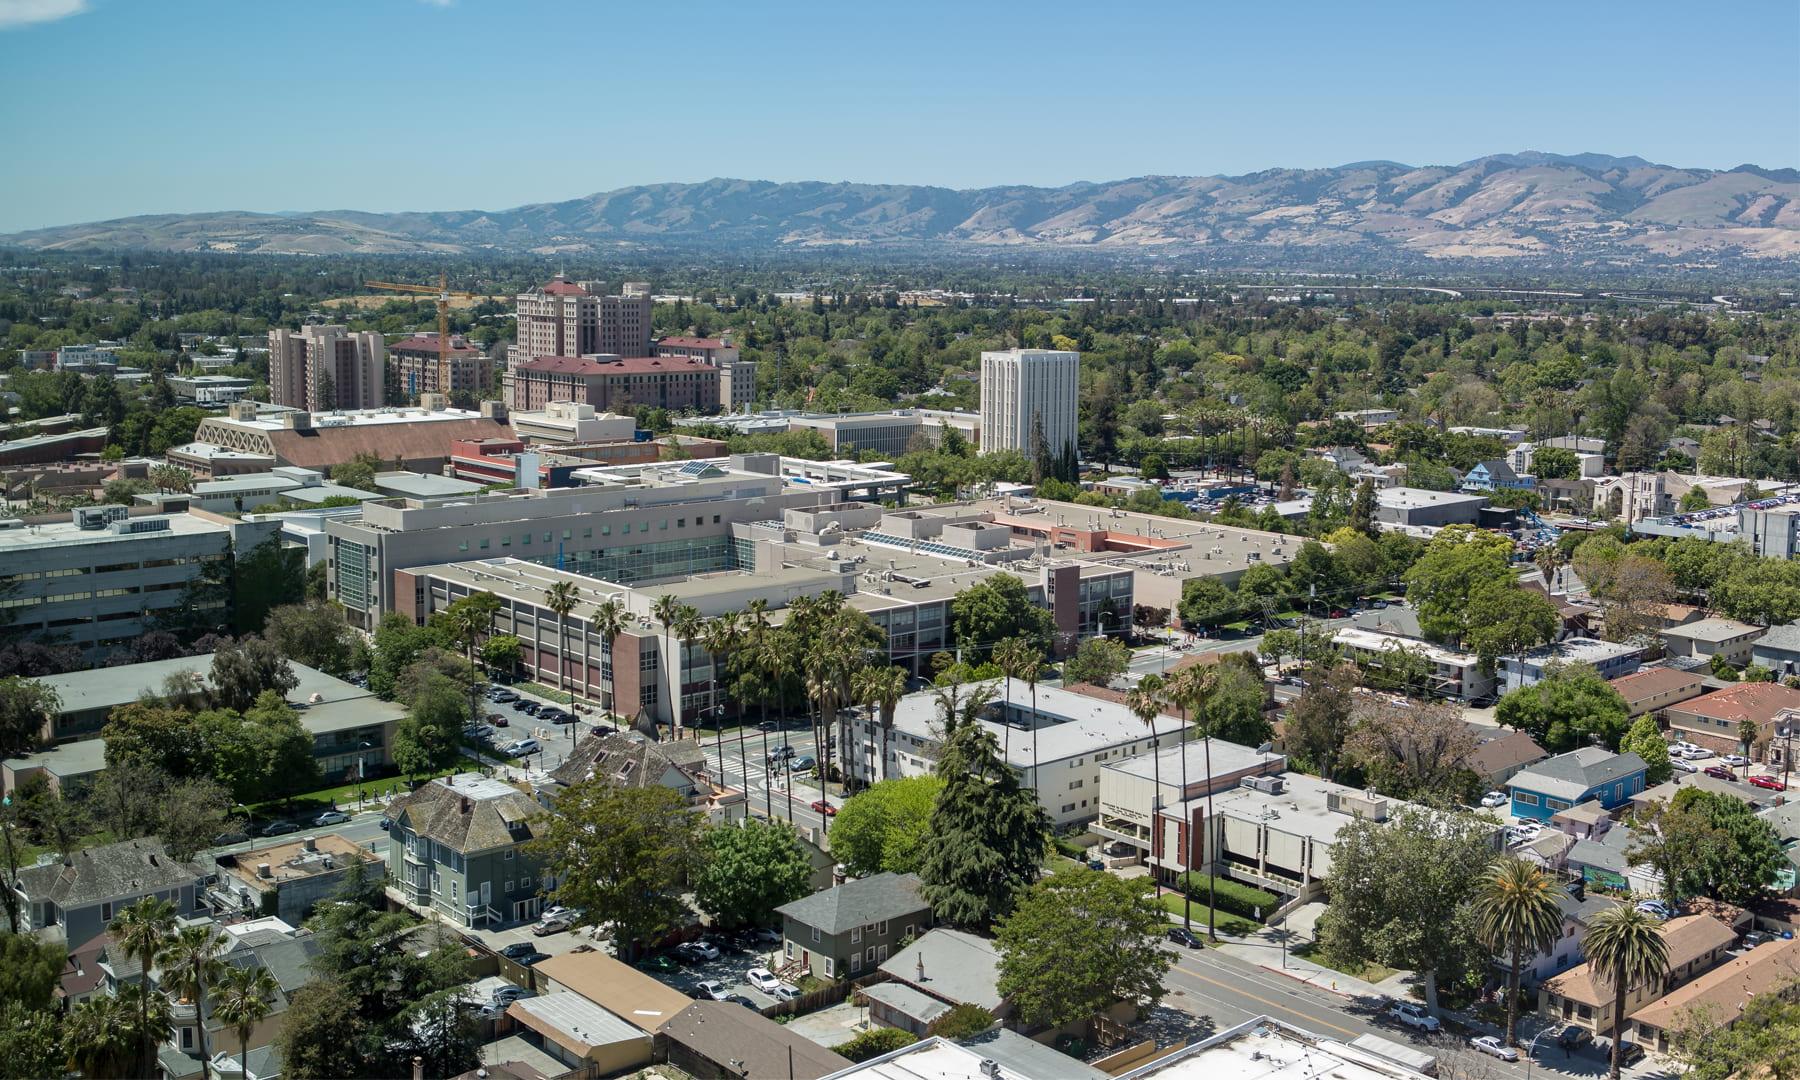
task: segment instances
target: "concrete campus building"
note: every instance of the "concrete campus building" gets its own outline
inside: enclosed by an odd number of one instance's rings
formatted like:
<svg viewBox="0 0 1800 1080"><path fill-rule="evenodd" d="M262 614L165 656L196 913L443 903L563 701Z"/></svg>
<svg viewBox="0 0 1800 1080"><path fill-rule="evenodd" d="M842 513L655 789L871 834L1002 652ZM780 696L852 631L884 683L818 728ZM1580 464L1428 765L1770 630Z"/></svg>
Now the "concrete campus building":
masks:
<svg viewBox="0 0 1800 1080"><path fill-rule="evenodd" d="M1053 459L1078 440L1079 352L1035 349L1011 349L1002 351L984 351L981 355L981 452L986 453L1009 449L1032 454L1034 436L1040 426L1047 451Z"/></svg>
<svg viewBox="0 0 1800 1080"><path fill-rule="evenodd" d="M597 282L574 283L559 275L550 282L518 295L515 300L517 321L516 344L512 346L510 367L542 356L577 357L598 353L642 357L651 355L653 301L648 286L627 282L616 295L606 295Z"/></svg>
<svg viewBox="0 0 1800 1080"><path fill-rule="evenodd" d="M241 401L230 406L225 416L210 416L200 422L192 442L167 452L168 463L182 466L199 478L268 471L280 465L325 471L365 454L389 467L431 474L440 473L449 458L451 444L459 440L514 437L500 402L483 402L480 412L450 408L441 395L427 395L418 407L370 409L320 414Z"/></svg>
<svg viewBox="0 0 1800 1080"><path fill-rule="evenodd" d="M274 535L276 526L242 522L202 512L163 515L129 510L121 506L78 507L67 519L0 520L1 606L9 612L8 631L44 641L65 641L81 649L90 662L97 662L152 630L159 616L193 601L187 589L207 571L230 560L232 551L247 552Z"/></svg>
<svg viewBox="0 0 1800 1080"><path fill-rule="evenodd" d="M386 344L381 334L373 331L350 332L342 325L307 325L296 331L282 328L269 331L269 388L273 404L316 412L332 410L377 408L385 404L385 382Z"/></svg>

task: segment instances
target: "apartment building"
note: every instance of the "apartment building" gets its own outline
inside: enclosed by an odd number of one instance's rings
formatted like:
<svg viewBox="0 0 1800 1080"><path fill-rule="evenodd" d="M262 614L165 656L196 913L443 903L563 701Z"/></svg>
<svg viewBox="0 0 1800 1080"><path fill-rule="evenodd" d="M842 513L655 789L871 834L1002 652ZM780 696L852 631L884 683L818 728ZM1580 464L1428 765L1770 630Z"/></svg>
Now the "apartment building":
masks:
<svg viewBox="0 0 1800 1080"><path fill-rule="evenodd" d="M654 344L653 355L660 357L679 357L698 360L718 368L721 373L721 409L733 413L747 411L753 406L756 390L756 363L740 359L739 349L722 339L672 336L660 339Z"/></svg>
<svg viewBox="0 0 1800 1080"><path fill-rule="evenodd" d="M540 879L539 861L522 847L534 837L534 823L544 810L530 795L501 780L472 772L432 780L391 803L388 877L404 902L418 911L435 914L468 928L505 927L537 917L548 884Z"/></svg>
<svg viewBox="0 0 1800 1080"><path fill-rule="evenodd" d="M1730 950L1737 945L1737 935L1728 925L1709 915L1700 914L1677 917L1657 927L1667 949L1668 971L1663 979L1626 986L1623 1011L1628 1018L1673 989L1681 987L1730 958ZM1547 1020L1579 1026L1594 1034L1609 1037L1614 1025L1615 988L1604 971L1597 971L1588 963L1583 963L1546 981L1540 992L1539 1011Z"/></svg>
<svg viewBox="0 0 1800 1080"><path fill-rule="evenodd" d="M982 352L980 374L981 450L984 454L1009 449L1032 454L1037 433L1041 430L1046 449L1053 458L1078 441L1079 352L1027 349Z"/></svg>
<svg viewBox="0 0 1800 1080"><path fill-rule="evenodd" d="M1181 741L1168 748L1108 763L1098 774L1098 818L1090 827L1096 834L1131 846L1160 880L1173 880L1190 867L1187 846L1191 831L1195 838L1193 868L1201 867L1198 828L1191 828L1183 809L1212 795L1238 788L1247 778L1279 776L1286 768L1286 756L1215 739L1207 746L1203 741ZM1180 733L1180 722L1166 717L1158 723Z"/></svg>
<svg viewBox="0 0 1800 1080"><path fill-rule="evenodd" d="M1493 677L1482 672L1479 658L1472 654L1459 652L1415 638L1348 625L1334 633L1333 642L1358 664L1378 667L1404 652L1422 660L1426 666L1429 691L1437 695L1462 700L1485 698L1494 692L1495 685Z"/></svg>
<svg viewBox="0 0 1800 1080"><path fill-rule="evenodd" d="M428 393L448 395L456 391L464 391L477 398L489 396L493 383L493 364L480 348L459 335L452 335L446 357L440 354L438 336L434 331L413 334L387 346L389 363L403 401L415 402ZM440 373L446 359L448 363L449 383L443 386Z"/></svg>
<svg viewBox="0 0 1800 1080"><path fill-rule="evenodd" d="M312 411L377 408L385 404L385 368L387 352L383 335L373 331L350 332L343 325L308 325L298 330L276 329L269 331L269 388L273 404Z"/></svg>
<svg viewBox="0 0 1800 1080"><path fill-rule="evenodd" d="M599 353L638 357L652 355L652 299L647 286L626 282L618 295L605 295L597 282L574 283L559 275L547 284L516 296L517 344L513 347L511 367L543 356L576 357Z"/></svg>
<svg viewBox="0 0 1800 1080"><path fill-rule="evenodd" d="M586 357L544 356L519 363L511 370L509 408L530 411L546 409L551 403L568 401L589 405L601 411L628 412L640 406L705 413L718 411L720 400L720 370L701 361L672 357L626 357L615 354L594 354Z"/></svg>

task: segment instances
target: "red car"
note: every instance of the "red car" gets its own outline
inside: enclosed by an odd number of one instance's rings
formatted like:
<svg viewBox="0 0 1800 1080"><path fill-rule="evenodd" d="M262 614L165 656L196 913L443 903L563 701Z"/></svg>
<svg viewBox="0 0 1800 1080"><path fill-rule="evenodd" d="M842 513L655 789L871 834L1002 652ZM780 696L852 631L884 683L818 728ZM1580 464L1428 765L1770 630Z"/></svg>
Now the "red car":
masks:
<svg viewBox="0 0 1800 1080"><path fill-rule="evenodd" d="M1703 770L1704 774L1708 776L1727 781L1735 781L1737 777L1729 770L1720 766L1710 766Z"/></svg>
<svg viewBox="0 0 1800 1080"><path fill-rule="evenodd" d="M813 801L810 805L810 808L828 817L833 816L838 812L836 807L823 799Z"/></svg>
<svg viewBox="0 0 1800 1080"><path fill-rule="evenodd" d="M1777 777L1760 775L1748 777L1749 784L1757 787L1775 791L1786 791L1786 784Z"/></svg>

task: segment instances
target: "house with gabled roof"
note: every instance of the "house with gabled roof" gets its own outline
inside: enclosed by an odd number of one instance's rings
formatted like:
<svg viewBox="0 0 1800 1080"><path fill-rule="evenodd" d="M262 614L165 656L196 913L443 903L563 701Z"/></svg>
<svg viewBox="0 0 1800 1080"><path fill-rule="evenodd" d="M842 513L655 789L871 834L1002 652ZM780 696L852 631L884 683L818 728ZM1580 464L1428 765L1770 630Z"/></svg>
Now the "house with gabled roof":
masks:
<svg viewBox="0 0 1800 1080"><path fill-rule="evenodd" d="M1512 797L1512 812L1515 817L1543 821L1578 804L1594 800L1609 811L1625 804L1645 787L1646 764L1635 753L1615 754L1600 747L1581 747L1576 750L1539 762L1516 774L1508 784Z"/></svg>
<svg viewBox="0 0 1800 1080"><path fill-rule="evenodd" d="M121 910L149 896L172 902L178 916L198 915L205 873L199 866L171 858L159 837L147 837L80 850L18 870L12 887L19 901L23 930L49 932L67 942L86 943L101 933Z"/></svg>
<svg viewBox="0 0 1800 1080"><path fill-rule="evenodd" d="M921 882L917 875L883 872L816 893L775 909L783 919L783 953L790 966L823 979L841 979L874 970L899 946L931 928L931 907L920 895Z"/></svg>
<svg viewBox="0 0 1800 1080"><path fill-rule="evenodd" d="M391 819L388 876L401 901L418 910L438 913L467 928L515 925L535 917L542 906L539 860L523 848L535 836L534 823L545 811L530 794L501 780L469 772L432 780L390 804L387 816Z"/></svg>

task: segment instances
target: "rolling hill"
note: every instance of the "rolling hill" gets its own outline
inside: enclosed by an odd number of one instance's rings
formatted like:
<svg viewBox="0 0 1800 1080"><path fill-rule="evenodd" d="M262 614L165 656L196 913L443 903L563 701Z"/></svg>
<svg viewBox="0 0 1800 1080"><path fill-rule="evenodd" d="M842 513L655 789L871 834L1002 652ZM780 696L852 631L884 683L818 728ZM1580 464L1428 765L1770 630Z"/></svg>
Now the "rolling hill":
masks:
<svg viewBox="0 0 1800 1080"><path fill-rule="evenodd" d="M633 248L721 248L896 247L1234 255L1273 263L1353 256L1427 260L1515 260L1531 263L1636 263L1733 258L1800 260L1800 172L1743 166L1727 171L1684 169L1598 154L1560 155L1534 152L1488 156L1457 165L1417 167L1393 162L1361 162L1328 169L1275 169L1239 176L1150 176L1053 188L1021 186L960 190L925 186L715 179L700 183L635 186L570 200L491 211L372 213L346 210L283 214L240 212L152 215L42 229L0 237L0 242L42 250L129 249L279 253L590 253Z"/></svg>

